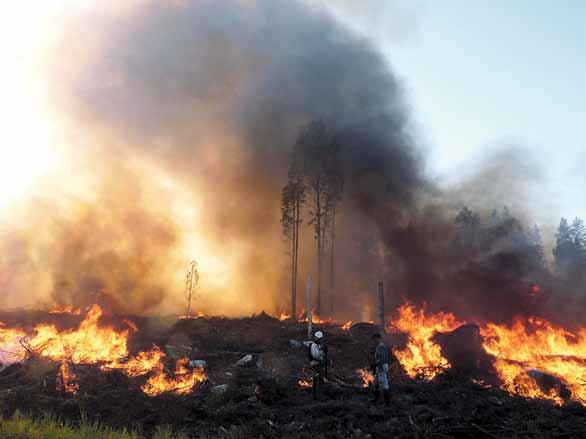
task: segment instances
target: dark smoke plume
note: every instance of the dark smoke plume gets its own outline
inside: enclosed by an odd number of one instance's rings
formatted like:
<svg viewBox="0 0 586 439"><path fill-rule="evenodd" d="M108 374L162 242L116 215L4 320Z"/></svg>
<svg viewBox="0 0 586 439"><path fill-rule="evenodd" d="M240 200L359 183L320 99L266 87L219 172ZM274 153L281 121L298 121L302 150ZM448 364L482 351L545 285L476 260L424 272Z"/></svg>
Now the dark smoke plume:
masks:
<svg viewBox="0 0 586 439"><path fill-rule="evenodd" d="M365 41L358 38L325 14L300 2L265 0L253 2L144 2L129 14L115 15L96 23L92 16L79 19L93 31L80 36L77 25L65 41L70 51L54 59L56 77L68 77L68 82L56 82L55 94L60 110L70 118L71 125L98 134L99 149L122 150L161 164L171 173L193 187L205 211L207 232L226 242L223 250L229 253L231 244L245 249L240 270L251 284L263 284L262 291L247 294L273 294L278 285L268 266L274 266L275 254L282 254L278 216L280 188L284 182L291 148L302 126L315 119L324 120L341 141L343 170L349 181L346 210L348 218L358 216L375 228L372 219L382 210L388 223L401 223L414 205L417 192L425 185L420 158L414 146L400 84L380 55ZM81 66L71 58L71 53L81 53L92 52ZM352 242L352 227L344 232Z"/></svg>
<svg viewBox="0 0 586 439"><path fill-rule="evenodd" d="M378 278L386 279L390 304L397 304L405 297L483 317L499 317L502 306L512 304L511 314L521 306L509 299L512 280L500 280L498 259L491 259L487 273L485 261L477 259L477 272L462 262L462 254L455 244L454 205L428 201L449 199L427 180L400 82L382 57L366 40L359 38L321 10L317 10L300 1L284 0L230 1L202 0L190 2L143 1L121 9L121 13L100 13L100 6L75 16L51 55L52 86L51 94L66 133L84 144L88 154L124 158L131 169L135 161L161 168L189 190L193 201L200 206L199 232L209 238L218 258L234 257L231 277L237 279L208 300L209 312L236 312L281 304L287 284L279 221L279 194L286 177L291 149L302 127L315 120L322 120L335 135L340 151L339 161L346 183L340 221L338 310L349 312L369 303ZM106 260L83 257L71 267L83 274L97 266L111 268L121 263L139 276L153 280L176 244L172 214L169 229L154 219L151 207L145 210L144 239L122 252L114 245ZM157 282L147 286L149 300L133 299L124 303L144 310L171 293ZM305 228L301 276L313 269L311 231ZM150 259L141 260L142 250L150 246L153 241L170 246ZM75 252L66 238L61 247L55 242L59 263L68 262L65 256ZM83 233L74 245L83 252L93 241ZM494 280L489 289L497 300L486 300L485 275ZM456 278L469 288L465 297L453 289ZM99 175L119 181L117 169ZM158 185L142 174L140 185ZM122 287L117 295L142 293ZM129 207L127 196L111 200ZM56 236L67 235L68 223ZM499 306L480 307L489 302ZM88 283L77 279L76 285Z"/></svg>

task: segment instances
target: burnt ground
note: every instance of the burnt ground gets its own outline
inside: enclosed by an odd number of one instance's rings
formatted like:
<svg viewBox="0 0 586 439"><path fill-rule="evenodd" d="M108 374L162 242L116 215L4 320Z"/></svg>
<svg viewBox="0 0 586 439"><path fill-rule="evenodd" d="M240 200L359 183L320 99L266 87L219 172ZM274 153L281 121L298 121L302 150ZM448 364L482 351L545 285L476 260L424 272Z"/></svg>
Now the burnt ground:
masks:
<svg viewBox="0 0 586 439"><path fill-rule="evenodd" d="M157 344L167 351L170 368L176 358L186 355L208 362L209 381L187 397L167 394L152 398L141 393L140 386L147 378L129 378L119 372L101 372L97 366L79 365L73 368L79 379L79 391L76 396L56 390L57 364L38 358L31 358L21 365L14 365L0 372L0 408L6 417L18 410L35 415L51 414L74 422L83 418L102 422L114 427L134 428L148 434L158 425L165 424L195 437L256 438L493 438L586 438L586 408L576 402L568 402L561 406L542 400L530 400L510 395L498 389L484 387L459 376L443 373L430 382L409 380L397 367L392 375L393 400L390 407L374 406L355 371L369 365L368 338L373 329L367 325L358 325L348 332L336 326L322 326L328 337L331 382L324 386L322 398L315 403L311 397L311 390L297 386L307 357L306 349L291 347L288 340L305 340L306 325L262 315L245 319L202 318L178 321L174 318L133 318L140 330L130 339L133 353ZM82 318L77 316L22 313L0 314L0 322L29 324L40 321L51 321L63 328L75 326ZM250 367L239 367L234 364L246 354L254 355ZM228 384L226 392L218 393L216 385Z"/></svg>

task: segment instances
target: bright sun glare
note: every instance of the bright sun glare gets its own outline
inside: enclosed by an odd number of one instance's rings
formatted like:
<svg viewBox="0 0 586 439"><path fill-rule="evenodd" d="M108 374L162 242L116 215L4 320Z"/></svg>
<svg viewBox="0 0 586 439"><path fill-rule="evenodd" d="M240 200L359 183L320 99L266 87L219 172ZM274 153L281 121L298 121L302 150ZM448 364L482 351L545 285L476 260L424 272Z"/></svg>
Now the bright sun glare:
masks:
<svg viewBox="0 0 586 439"><path fill-rule="evenodd" d="M47 117L41 109L42 89L42 73L38 71L39 59L43 33L46 29L51 16L56 10L58 2L24 0L5 4L0 19L0 49L2 56L0 63L0 120L4 121L1 135L0 150L0 209L7 207L14 201L23 196L35 181L54 167L57 160L56 152L51 144L51 128Z"/></svg>

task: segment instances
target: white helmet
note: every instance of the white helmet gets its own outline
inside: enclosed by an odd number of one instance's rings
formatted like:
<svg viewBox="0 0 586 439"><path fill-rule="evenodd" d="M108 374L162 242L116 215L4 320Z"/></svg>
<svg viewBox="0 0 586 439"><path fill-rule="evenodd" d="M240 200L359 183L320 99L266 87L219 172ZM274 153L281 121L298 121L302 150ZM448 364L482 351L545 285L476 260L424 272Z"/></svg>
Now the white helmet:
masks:
<svg viewBox="0 0 586 439"><path fill-rule="evenodd" d="M315 331L314 337L319 340L320 338L321 340L324 336L324 335L322 331L317 331L316 333Z"/></svg>

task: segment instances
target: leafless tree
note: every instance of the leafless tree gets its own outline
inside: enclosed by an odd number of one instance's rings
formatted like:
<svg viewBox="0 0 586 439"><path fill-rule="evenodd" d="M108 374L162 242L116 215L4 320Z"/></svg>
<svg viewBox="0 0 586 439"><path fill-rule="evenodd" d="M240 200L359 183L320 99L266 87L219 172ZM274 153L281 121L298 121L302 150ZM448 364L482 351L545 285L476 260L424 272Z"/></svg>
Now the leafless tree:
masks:
<svg viewBox="0 0 586 439"><path fill-rule="evenodd" d="M193 260L189 264L186 274L185 289L185 293L187 300L187 316L191 315L191 309L192 301L195 297L195 292L199 283L200 277L197 261Z"/></svg>

